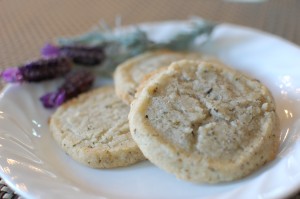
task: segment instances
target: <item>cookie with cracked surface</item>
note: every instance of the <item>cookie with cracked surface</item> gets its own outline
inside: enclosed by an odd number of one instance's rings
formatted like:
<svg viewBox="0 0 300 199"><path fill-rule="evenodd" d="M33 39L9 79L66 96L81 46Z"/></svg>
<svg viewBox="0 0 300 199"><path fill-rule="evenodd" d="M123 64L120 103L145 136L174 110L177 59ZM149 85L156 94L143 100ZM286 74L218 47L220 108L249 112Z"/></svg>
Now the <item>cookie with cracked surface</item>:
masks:
<svg viewBox="0 0 300 199"><path fill-rule="evenodd" d="M191 59L193 60L198 59L209 60L213 60L217 61L217 59L194 52L176 52L168 50L155 50L157 51L152 51L141 54L126 61L118 66L114 74L115 89L117 96L121 98L126 104L130 104L134 98L135 93L137 88L146 75L159 68L170 65L172 62L184 59Z"/></svg>
<svg viewBox="0 0 300 199"><path fill-rule="evenodd" d="M275 109L275 104L272 96L268 89L260 82L225 66L221 67L209 62L185 61L175 62L165 69L160 71L143 84L136 99L132 102L129 117L129 123L132 136L146 157L157 166L171 173L175 174L178 178L197 183L214 183L230 181L242 178L250 174L276 157L279 144L279 137L278 133L279 121Z"/></svg>
<svg viewBox="0 0 300 199"><path fill-rule="evenodd" d="M94 168L110 168L126 166L136 163L145 159L141 151L133 140L129 131L128 117L129 107L125 104L115 95L113 86L109 86L96 89L80 95L80 96L65 103L59 107L51 117L49 123L50 130L54 138L57 142L67 154L77 161Z"/></svg>

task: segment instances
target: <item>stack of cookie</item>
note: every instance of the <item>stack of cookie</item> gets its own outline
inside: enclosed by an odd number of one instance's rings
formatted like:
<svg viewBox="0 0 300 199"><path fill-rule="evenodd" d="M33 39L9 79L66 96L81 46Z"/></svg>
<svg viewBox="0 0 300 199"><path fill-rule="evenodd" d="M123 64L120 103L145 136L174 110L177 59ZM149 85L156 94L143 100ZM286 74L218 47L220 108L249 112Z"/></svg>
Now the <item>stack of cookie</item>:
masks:
<svg viewBox="0 0 300 199"><path fill-rule="evenodd" d="M50 129L55 139L60 145L71 157L80 162L94 168L109 168L125 166L147 159L157 166L171 173L175 174L178 178L199 183L214 183L235 180L246 176L275 158L279 144L278 127L278 119L276 114L274 101L268 89L258 81L250 78L224 65L215 59L198 53L178 52L160 50L143 54L126 61L117 67L114 76L114 86L102 87L81 95L59 107L50 119Z"/></svg>

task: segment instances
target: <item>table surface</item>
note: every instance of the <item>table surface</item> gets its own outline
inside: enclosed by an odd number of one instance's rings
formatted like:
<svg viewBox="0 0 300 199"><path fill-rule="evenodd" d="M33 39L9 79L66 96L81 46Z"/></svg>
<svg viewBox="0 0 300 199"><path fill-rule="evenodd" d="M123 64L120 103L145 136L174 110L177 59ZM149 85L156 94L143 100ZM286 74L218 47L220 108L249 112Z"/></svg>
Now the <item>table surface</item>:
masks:
<svg viewBox="0 0 300 199"><path fill-rule="evenodd" d="M123 25L145 22L186 19L192 16L199 16L212 21L233 23L259 29L282 37L300 46L300 0L271 0L267 1L231 0L224 1L218 0L154 0L148 1L144 0L91 0L87 1L83 0L74 0L70 1L66 0L28 0L24 1L12 0L0 0L0 71L11 66L15 66L38 57L40 48L47 42L51 41L55 38L63 36L77 35L86 31L103 20L113 27L116 18L121 17ZM0 198L19 198L15 193L6 186L4 181L0 180ZM291 198L300 198L300 193L290 197ZM2 82L0 87L4 87Z"/></svg>

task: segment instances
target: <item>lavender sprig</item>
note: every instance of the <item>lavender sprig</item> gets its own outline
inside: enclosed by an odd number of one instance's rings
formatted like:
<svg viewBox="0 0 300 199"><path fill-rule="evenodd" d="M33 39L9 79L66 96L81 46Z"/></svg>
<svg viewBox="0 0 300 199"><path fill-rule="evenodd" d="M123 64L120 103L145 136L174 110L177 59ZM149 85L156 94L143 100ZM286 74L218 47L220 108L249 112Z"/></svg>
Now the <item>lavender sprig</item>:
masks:
<svg viewBox="0 0 300 199"><path fill-rule="evenodd" d="M4 81L9 82L39 82L45 80L52 79L63 75L70 71L72 67L72 62L66 57L52 57L50 58L37 60L18 67L15 67L9 68L3 71L1 75L4 80Z"/></svg>
<svg viewBox="0 0 300 199"><path fill-rule="evenodd" d="M92 46L94 47L86 46L79 46L75 45L71 46L55 46L51 44L47 44L42 48L41 52L44 57L55 56L65 56L70 58L74 63L87 66L93 66L98 65L104 60L105 56L103 46Z"/></svg>
<svg viewBox="0 0 300 199"><path fill-rule="evenodd" d="M91 72L87 71L78 70L68 74L65 79L64 83L55 91L53 92L47 93L41 97L40 98L40 99L42 103L45 108L54 108L59 106L63 103L72 98L77 96L82 93L88 90L92 87L95 78L94 76Z"/></svg>

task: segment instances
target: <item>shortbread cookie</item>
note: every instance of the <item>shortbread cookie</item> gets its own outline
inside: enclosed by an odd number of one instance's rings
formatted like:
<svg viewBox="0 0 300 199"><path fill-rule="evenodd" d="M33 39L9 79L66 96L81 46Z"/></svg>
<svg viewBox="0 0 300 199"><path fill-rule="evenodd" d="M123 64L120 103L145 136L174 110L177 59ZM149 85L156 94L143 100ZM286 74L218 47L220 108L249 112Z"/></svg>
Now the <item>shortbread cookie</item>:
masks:
<svg viewBox="0 0 300 199"><path fill-rule="evenodd" d="M121 98L126 104L130 104L134 97L136 90L140 83L147 74L161 67L170 65L173 61L177 61L183 59L189 59L196 60L194 59L212 60L216 60L216 59L208 56L204 56L199 53L185 52L177 52L166 50L156 50L158 51L153 51L142 54L136 57L130 59L119 65L116 70L114 74L114 79L116 92L117 96Z"/></svg>
<svg viewBox="0 0 300 199"><path fill-rule="evenodd" d="M51 117L49 125L54 138L68 155L69 155L74 159L84 164L94 168L110 168L130 165L145 159L145 158L132 138L129 131L128 117L129 107L122 102L115 94L113 86L108 86L85 93L76 98L65 103L57 109L55 113Z"/></svg>
<svg viewBox="0 0 300 199"><path fill-rule="evenodd" d="M279 146L278 123L274 101L268 89L257 80L252 79L226 66L220 67L213 63L182 60L184 61L175 62L165 69L157 73L142 85L136 98L132 103L129 118L130 129L132 136L144 154L152 163L184 180L200 183L215 183L235 180L246 176L275 158Z"/></svg>

